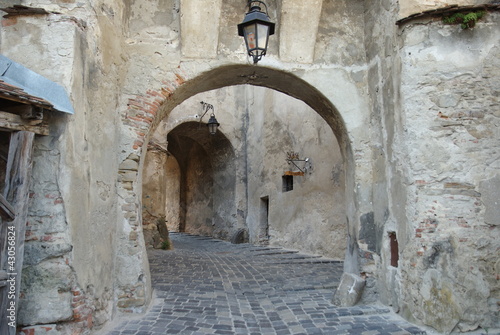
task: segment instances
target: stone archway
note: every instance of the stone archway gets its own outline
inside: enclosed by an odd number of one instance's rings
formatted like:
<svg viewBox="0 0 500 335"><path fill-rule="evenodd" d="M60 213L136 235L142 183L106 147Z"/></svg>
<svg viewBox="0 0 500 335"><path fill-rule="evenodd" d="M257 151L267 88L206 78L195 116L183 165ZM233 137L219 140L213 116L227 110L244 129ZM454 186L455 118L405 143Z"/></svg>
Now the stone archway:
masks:
<svg viewBox="0 0 500 335"><path fill-rule="evenodd" d="M181 174L180 201L181 214L180 223L180 231L210 236L225 239L232 235L236 222L230 220L231 215L235 210L234 196L235 188L235 178L234 151L231 144L223 133L219 131L214 135L209 135L205 127L200 128L200 124L196 122L187 122L179 125L170 131L167 137L169 151L177 160L180 166Z"/></svg>
<svg viewBox="0 0 500 335"><path fill-rule="evenodd" d="M188 98L199 93L223 87L244 84L266 87L286 94L303 101L321 116L331 128L336 137L344 160L345 182L346 213L348 226L348 244L346 254L345 271L358 273L356 237L358 222L356 217L357 205L354 189L355 172L353 155L351 149L348 133L341 115L331 101L323 94L306 81L290 73L270 68L242 65L231 65L221 67L187 78L177 73L172 81L164 82L165 86L156 91L148 91L146 95L130 99L125 116L125 122L131 132L137 136L128 136L131 151L121 164L120 169L122 192L127 194L128 198L136 197L136 203L123 204L123 224L133 237L118 246L118 250L126 251L126 255L118 255L118 269L127 269L125 274L118 273L119 282L117 295L124 298L118 300L118 307L127 310L142 309L146 303L150 294L149 289L150 285L147 261L140 233L141 215L138 210L140 206L141 167L143 163L143 147L161 121L178 105ZM140 291L143 296L137 297L135 291Z"/></svg>
<svg viewBox="0 0 500 335"><path fill-rule="evenodd" d="M175 231L185 232L228 240L235 233L236 221L231 214L235 212L235 165L234 150L231 143L220 130L214 136L208 133L204 123L189 121L170 127L169 122L164 122L163 127L159 127L148 144L148 150L143 175L143 225L158 222L162 225L173 226ZM167 208L177 216L167 215ZM148 245L153 245L148 237ZM170 190L167 184L175 189Z"/></svg>

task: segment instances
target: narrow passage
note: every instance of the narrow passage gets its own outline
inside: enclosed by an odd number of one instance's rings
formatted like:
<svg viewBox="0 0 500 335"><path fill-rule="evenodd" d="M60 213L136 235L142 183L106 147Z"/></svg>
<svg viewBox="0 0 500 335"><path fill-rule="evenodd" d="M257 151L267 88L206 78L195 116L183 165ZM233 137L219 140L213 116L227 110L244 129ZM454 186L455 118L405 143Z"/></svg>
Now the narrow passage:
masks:
<svg viewBox="0 0 500 335"><path fill-rule="evenodd" d="M148 335L171 334L201 335L208 334L359 334L363 335L392 334L426 334L426 332L408 323L391 313L386 306L358 306L350 308L339 308L331 304L331 298L342 274L343 262L316 256L307 255L279 248L253 246L249 244L234 244L206 237L175 233L170 233L175 250L148 250L152 277L156 298L150 310L144 315L119 319L108 335Z"/></svg>

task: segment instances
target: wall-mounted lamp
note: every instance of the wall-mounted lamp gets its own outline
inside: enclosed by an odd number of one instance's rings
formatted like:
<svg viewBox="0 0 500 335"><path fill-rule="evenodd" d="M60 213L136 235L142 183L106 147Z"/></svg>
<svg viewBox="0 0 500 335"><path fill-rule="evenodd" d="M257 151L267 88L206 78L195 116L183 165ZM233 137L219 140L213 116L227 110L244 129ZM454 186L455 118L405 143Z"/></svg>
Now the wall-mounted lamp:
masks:
<svg viewBox="0 0 500 335"><path fill-rule="evenodd" d="M201 103L204 112L200 118L200 125L202 120L202 119L209 110L212 110L212 112L209 120L207 124L206 124L208 128L211 135L215 135L220 124L215 117L213 105L206 103L202 101Z"/></svg>
<svg viewBox="0 0 500 335"><path fill-rule="evenodd" d="M253 1L249 0L248 3L249 11L246 15L242 23L238 24L238 32L239 36L243 36L245 40L248 55L253 57L254 64L256 64L266 53L268 45L269 36L274 34L275 30L275 23L271 22L267 12L267 5L262 1ZM265 12L262 11L260 5L265 6Z"/></svg>

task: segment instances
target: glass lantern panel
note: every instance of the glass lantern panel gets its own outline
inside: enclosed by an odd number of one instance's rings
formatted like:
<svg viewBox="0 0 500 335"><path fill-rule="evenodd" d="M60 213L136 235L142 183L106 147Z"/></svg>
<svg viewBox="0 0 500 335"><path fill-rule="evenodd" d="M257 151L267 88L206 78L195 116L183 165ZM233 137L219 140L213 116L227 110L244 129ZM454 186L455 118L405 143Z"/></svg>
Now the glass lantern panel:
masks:
<svg viewBox="0 0 500 335"><path fill-rule="evenodd" d="M261 24L257 24L257 33L258 43L257 43L259 50L259 54L265 54L266 48L267 50L267 45L269 30L269 26Z"/></svg>
<svg viewBox="0 0 500 335"><path fill-rule="evenodd" d="M218 126L216 125L218 124L214 123L212 124L208 124L208 126L210 134L212 134L212 135L216 133L217 131Z"/></svg>
<svg viewBox="0 0 500 335"><path fill-rule="evenodd" d="M257 37L256 35L257 33L255 24L252 24L245 27L244 28L244 34L245 40L247 44L248 50L249 52L254 49L257 48Z"/></svg>

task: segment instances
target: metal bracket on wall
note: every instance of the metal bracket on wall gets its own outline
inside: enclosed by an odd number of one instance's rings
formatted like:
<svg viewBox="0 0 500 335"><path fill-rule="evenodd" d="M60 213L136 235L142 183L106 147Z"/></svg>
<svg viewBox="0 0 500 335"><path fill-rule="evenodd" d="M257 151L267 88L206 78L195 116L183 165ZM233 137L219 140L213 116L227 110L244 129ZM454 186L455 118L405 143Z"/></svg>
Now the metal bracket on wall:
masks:
<svg viewBox="0 0 500 335"><path fill-rule="evenodd" d="M202 114L199 121L199 126L201 127L202 120L203 118L208 112L210 110L214 111L214 109L213 105L202 101L200 103L202 106Z"/></svg>
<svg viewBox="0 0 500 335"><path fill-rule="evenodd" d="M311 168L310 159L306 157L306 158L303 159L299 158L299 154L295 152L287 152L287 156L286 160L289 165L292 165L296 167L299 171L299 172L290 171L286 171L284 175L299 176L304 176L306 171L310 169ZM299 162L303 162L303 164L302 169L297 163Z"/></svg>

